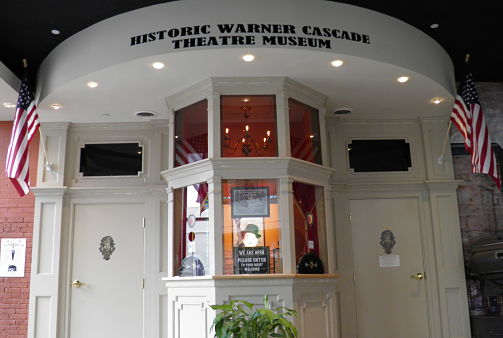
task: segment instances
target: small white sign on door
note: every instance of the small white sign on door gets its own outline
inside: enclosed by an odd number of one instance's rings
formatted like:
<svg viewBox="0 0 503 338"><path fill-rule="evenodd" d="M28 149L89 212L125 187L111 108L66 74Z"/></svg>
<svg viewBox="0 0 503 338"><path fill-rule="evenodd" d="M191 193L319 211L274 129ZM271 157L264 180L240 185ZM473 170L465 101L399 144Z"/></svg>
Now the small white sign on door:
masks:
<svg viewBox="0 0 503 338"><path fill-rule="evenodd" d="M24 277L25 263L26 238L2 238L0 246L0 277Z"/></svg>
<svg viewBox="0 0 503 338"><path fill-rule="evenodd" d="M379 256L379 265L381 268L394 267L399 267L400 265L400 259L399 255L382 255L384 256Z"/></svg>

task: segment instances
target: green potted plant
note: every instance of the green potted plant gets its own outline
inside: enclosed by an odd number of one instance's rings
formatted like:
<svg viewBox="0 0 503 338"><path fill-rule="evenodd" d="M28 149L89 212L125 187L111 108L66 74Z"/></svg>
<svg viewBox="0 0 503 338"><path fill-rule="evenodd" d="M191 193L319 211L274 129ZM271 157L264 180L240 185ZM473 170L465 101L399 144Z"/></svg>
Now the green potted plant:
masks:
<svg viewBox="0 0 503 338"><path fill-rule="evenodd" d="M275 337L292 338L297 337L297 330L293 324L289 321L288 317L294 317L297 311L284 307L278 307L272 308L267 295L264 295L264 309L253 309L254 305L252 303L242 300L231 300L229 304L215 305L211 305L211 309L219 311L216 316L213 322L212 328L215 332L215 337L220 338L264 338Z"/></svg>

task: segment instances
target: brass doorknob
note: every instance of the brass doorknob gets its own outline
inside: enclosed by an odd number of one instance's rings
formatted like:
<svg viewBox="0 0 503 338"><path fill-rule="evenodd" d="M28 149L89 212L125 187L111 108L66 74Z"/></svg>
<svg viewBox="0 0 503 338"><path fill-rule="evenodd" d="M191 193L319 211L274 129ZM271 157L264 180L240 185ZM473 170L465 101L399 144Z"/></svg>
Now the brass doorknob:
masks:
<svg viewBox="0 0 503 338"><path fill-rule="evenodd" d="M85 283L83 283L77 280L75 280L71 283L72 287L77 288L82 287L80 286L85 285Z"/></svg>
<svg viewBox="0 0 503 338"><path fill-rule="evenodd" d="M422 273L418 273L414 275L409 276L411 277L410 278L416 279L417 280L421 280L425 278L424 274Z"/></svg>

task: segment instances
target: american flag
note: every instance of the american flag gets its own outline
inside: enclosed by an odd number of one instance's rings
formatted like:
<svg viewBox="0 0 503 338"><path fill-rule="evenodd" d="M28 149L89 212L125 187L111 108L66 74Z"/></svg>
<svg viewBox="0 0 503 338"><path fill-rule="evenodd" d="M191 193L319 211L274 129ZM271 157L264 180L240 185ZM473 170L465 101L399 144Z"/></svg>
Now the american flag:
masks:
<svg viewBox="0 0 503 338"><path fill-rule="evenodd" d="M316 163L316 160L318 157L319 148L318 143L315 139L310 137L310 135L300 138L291 136L291 149L292 147L291 153L292 157L298 158L302 160L311 162Z"/></svg>
<svg viewBox="0 0 503 338"><path fill-rule="evenodd" d="M28 148L31 141L40 124L36 110L36 105L34 101L33 94L27 74L25 75L21 84L11 136L10 143L8 148L6 164L6 175L11 181L20 196L26 195L30 191L29 180L29 163Z"/></svg>
<svg viewBox="0 0 503 338"><path fill-rule="evenodd" d="M501 183L499 175L499 169L497 165L496 158L492 148L489 134L483 112L475 86L473 77L470 72L466 72L464 79L459 87L451 115L451 120L464 137L466 150L471 154L472 170L473 173L484 173L490 175L496 183L499 190L501 189Z"/></svg>
<svg viewBox="0 0 503 338"><path fill-rule="evenodd" d="M179 166L199 161L207 157L208 153L207 138L207 134L200 134L187 139L179 137L175 141L175 166ZM198 196L196 202L200 204L200 213L201 213L208 208L208 183L201 183L199 184L194 184L194 187L198 193Z"/></svg>

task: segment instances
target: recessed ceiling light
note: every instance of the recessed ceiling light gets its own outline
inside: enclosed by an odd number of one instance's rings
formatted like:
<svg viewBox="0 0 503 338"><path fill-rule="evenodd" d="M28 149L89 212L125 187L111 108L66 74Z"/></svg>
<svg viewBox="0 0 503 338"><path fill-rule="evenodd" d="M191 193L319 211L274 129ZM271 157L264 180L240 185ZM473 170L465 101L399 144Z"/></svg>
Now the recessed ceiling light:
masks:
<svg viewBox="0 0 503 338"><path fill-rule="evenodd" d="M439 24L438 23L434 23L430 25L430 28L435 29L439 27Z"/></svg>
<svg viewBox="0 0 503 338"><path fill-rule="evenodd" d="M54 103L50 105L51 108L55 110L59 110L63 108L63 106L62 105L57 103Z"/></svg>
<svg viewBox="0 0 503 338"><path fill-rule="evenodd" d="M252 62L255 58L255 56L251 54L247 54L242 56L242 60L246 62Z"/></svg>
<svg viewBox="0 0 503 338"><path fill-rule="evenodd" d="M8 102L4 102L3 105L4 107L9 108L15 108L16 106L15 104Z"/></svg>
<svg viewBox="0 0 503 338"><path fill-rule="evenodd" d="M98 85L98 83L93 81L89 81L88 83L87 81L87 86L91 88L96 88Z"/></svg>
<svg viewBox="0 0 503 338"><path fill-rule="evenodd" d="M52 29L51 32L53 35L59 35L60 33L60 31L56 29Z"/></svg>
<svg viewBox="0 0 503 338"><path fill-rule="evenodd" d="M444 101L444 98L440 97L436 97L430 100L430 102L432 102L434 104L439 104Z"/></svg>
<svg viewBox="0 0 503 338"><path fill-rule="evenodd" d="M154 62L153 64L152 62L152 67L155 69L159 70L165 67L164 63L160 62Z"/></svg>
<svg viewBox="0 0 503 338"><path fill-rule="evenodd" d="M333 60L331 63L332 66L334 67L338 67L342 66L344 62L341 60Z"/></svg>
<svg viewBox="0 0 503 338"><path fill-rule="evenodd" d="M408 81L409 79L410 78L406 76L402 76L398 78L397 81L401 83L404 83Z"/></svg>

